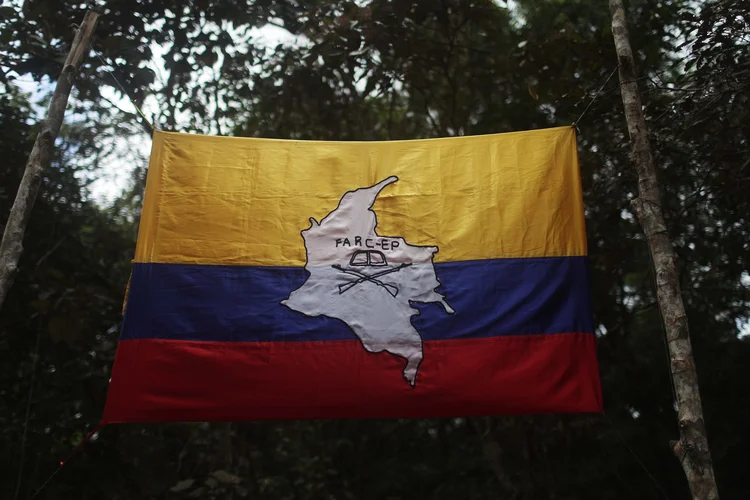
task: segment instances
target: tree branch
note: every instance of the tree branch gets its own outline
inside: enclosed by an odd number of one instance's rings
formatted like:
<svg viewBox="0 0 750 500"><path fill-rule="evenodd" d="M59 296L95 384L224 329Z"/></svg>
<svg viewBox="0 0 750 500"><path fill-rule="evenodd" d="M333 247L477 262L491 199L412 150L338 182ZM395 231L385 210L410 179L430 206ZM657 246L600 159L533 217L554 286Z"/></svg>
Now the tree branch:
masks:
<svg viewBox="0 0 750 500"><path fill-rule="evenodd" d="M633 154L633 159L638 176L639 196L631 203L645 234L652 258L658 302L666 333L671 372L676 394L679 425L680 442L672 447L678 456L683 456L677 450L689 450L690 460L681 460L694 500L718 500L719 496L715 480L704 420L686 314L682 297L674 249L668 235L661 202L661 194L636 77L635 61L630 43L622 0L609 0L612 17L612 31L618 58L622 97Z"/></svg>
<svg viewBox="0 0 750 500"><path fill-rule="evenodd" d="M7 222L0 245L0 309L17 274L19 260L23 252L23 238L45 171L49 167L55 142L62 124L69 97L82 60L98 20L99 14L92 10L88 10L77 32L57 83L44 120L30 155Z"/></svg>

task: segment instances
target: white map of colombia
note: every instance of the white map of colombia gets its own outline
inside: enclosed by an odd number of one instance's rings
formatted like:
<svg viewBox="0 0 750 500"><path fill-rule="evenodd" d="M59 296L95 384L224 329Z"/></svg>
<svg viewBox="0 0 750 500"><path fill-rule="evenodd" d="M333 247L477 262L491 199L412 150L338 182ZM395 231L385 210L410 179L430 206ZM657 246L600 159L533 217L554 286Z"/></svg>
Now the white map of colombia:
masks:
<svg viewBox="0 0 750 500"><path fill-rule="evenodd" d="M379 193L389 185L398 181L398 177L392 176L372 186L344 193L337 208L319 222L310 217L311 227L301 232L307 252L305 268L310 274L305 283L281 303L286 306L308 316L326 316L344 321L359 339L364 349L372 353L387 352L405 359L404 378L413 388L423 358L422 337L412 324L411 317L419 313L410 302L439 303L447 313L454 314L453 310L441 294L435 291L440 285L433 266L433 257L439 248L409 245L402 237L379 236L376 231L377 217L372 208Z"/></svg>

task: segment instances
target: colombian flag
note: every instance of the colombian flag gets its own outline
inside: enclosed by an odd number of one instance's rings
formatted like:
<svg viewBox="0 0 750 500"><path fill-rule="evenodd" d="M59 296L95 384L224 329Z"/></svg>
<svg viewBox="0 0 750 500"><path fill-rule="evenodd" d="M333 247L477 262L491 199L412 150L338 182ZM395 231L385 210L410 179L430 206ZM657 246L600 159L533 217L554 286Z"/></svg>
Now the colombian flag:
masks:
<svg viewBox="0 0 750 500"><path fill-rule="evenodd" d="M590 306L585 225L574 127L469 137L385 142L326 142L216 137L160 132L154 135L138 241L103 423L373 417L430 417L529 413L600 412L602 403Z"/></svg>

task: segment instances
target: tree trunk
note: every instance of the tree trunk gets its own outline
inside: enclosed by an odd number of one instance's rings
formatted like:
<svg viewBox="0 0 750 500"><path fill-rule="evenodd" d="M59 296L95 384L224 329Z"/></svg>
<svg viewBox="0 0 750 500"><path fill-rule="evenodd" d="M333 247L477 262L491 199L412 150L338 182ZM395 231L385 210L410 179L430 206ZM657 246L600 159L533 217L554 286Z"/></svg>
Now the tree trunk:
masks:
<svg viewBox="0 0 750 500"><path fill-rule="evenodd" d="M696 372L689 335L687 319L681 293L675 253L668 235L661 205L661 198L656 169L651 151L637 83L635 63L630 43L622 0L608 0L612 17L612 31L618 58L621 92L639 185L639 193L632 205L646 236L652 259L656 282L658 303L666 331L671 371L676 393L680 440L672 443L673 450L683 467L694 500L719 500L707 438Z"/></svg>
<svg viewBox="0 0 750 500"><path fill-rule="evenodd" d="M50 163L54 144L62 124L63 118L73 84L77 75L81 61L89 46L89 42L97 22L98 14L90 9L85 15L82 23L77 32L57 83L44 120L41 123L41 127L26 165L25 170L6 224L0 246L0 308L1 308L17 273L19 260L23 251L23 237L45 171Z"/></svg>

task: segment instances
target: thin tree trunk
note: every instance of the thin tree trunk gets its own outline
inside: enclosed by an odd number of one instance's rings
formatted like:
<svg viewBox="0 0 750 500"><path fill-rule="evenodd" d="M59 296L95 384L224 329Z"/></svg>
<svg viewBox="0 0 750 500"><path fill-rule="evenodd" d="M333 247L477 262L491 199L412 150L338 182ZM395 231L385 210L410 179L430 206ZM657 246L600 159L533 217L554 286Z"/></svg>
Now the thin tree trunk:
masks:
<svg viewBox="0 0 750 500"><path fill-rule="evenodd" d="M88 10L85 15L82 23L77 32L57 83L44 120L26 165L25 170L6 224L0 246L0 308L1 308L17 273L19 260L23 251L23 238L44 173L50 163L54 144L62 124L70 93L77 75L81 61L89 46L89 41L97 23L98 15L94 10Z"/></svg>
<svg viewBox="0 0 750 500"><path fill-rule="evenodd" d="M646 236L653 263L653 271L656 277L657 297L667 336L671 370L676 393L680 440L672 443L673 450L683 467L694 500L719 500L705 427L697 377L677 269L675 253L668 235L661 205L660 189L650 145L637 83L635 63L631 47L622 0L608 0L612 17L612 31L618 58L621 92L639 185L639 195L632 205Z"/></svg>

